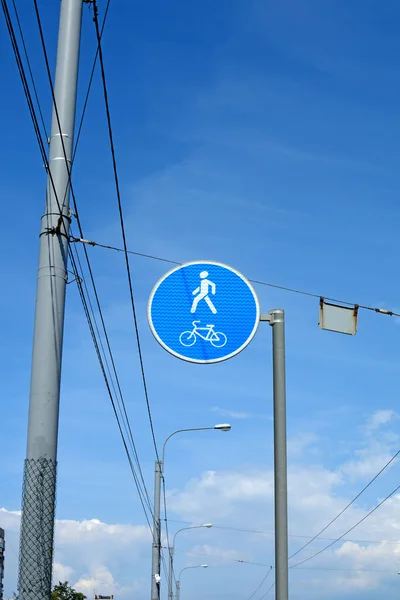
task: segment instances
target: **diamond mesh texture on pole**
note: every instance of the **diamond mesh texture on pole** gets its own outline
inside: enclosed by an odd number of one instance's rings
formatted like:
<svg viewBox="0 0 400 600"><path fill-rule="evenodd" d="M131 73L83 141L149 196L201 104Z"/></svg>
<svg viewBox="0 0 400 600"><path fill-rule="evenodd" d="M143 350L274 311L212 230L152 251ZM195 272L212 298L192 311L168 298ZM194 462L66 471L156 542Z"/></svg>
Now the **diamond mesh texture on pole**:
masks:
<svg viewBox="0 0 400 600"><path fill-rule="evenodd" d="M20 565L18 587L19 598L25 600L49 600L51 596L54 524L56 483L56 462L45 458L38 459L26 459L24 467L23 502L20 547Z"/></svg>

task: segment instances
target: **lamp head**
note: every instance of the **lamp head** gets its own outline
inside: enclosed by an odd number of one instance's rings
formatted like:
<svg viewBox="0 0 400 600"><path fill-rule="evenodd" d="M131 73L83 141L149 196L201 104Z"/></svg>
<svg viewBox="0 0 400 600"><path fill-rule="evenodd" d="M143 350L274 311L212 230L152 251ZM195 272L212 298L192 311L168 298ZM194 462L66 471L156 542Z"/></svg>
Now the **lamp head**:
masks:
<svg viewBox="0 0 400 600"><path fill-rule="evenodd" d="M209 566L206 564L200 565L202 568L206 568Z"/></svg>
<svg viewBox="0 0 400 600"><path fill-rule="evenodd" d="M203 527L208 528L212 528L212 524L210 523L206 523L208 524L204 524Z"/></svg>
<svg viewBox="0 0 400 600"><path fill-rule="evenodd" d="M226 432L231 430L231 425L229 424L218 424L214 426L215 431L216 430L220 430Z"/></svg>

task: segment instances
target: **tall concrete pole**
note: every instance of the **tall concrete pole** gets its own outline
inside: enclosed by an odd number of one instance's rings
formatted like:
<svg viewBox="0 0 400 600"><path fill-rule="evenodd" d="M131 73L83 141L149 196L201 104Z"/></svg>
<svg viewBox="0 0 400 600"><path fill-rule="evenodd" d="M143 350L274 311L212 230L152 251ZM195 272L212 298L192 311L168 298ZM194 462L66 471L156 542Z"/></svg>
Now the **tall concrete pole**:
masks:
<svg viewBox="0 0 400 600"><path fill-rule="evenodd" d="M156 460L155 465L154 499L154 509L153 532L152 555L152 571L151 594L151 600L159 600L160 596L160 577L161 555L161 532L160 511L161 489L161 481L163 462Z"/></svg>
<svg viewBox="0 0 400 600"><path fill-rule="evenodd" d="M168 593L168 600L173 600L173 574L174 548L174 544L169 550L169 572Z"/></svg>
<svg viewBox="0 0 400 600"><path fill-rule="evenodd" d="M83 0L61 0L56 72L54 89L57 111L53 107L45 213L42 218L41 229L31 379L27 449L24 474L19 572L19 600L50 600L51 594L55 505L60 385L66 286L67 278L68 235L70 220L69 197L69 171L72 159L81 25Z"/></svg>

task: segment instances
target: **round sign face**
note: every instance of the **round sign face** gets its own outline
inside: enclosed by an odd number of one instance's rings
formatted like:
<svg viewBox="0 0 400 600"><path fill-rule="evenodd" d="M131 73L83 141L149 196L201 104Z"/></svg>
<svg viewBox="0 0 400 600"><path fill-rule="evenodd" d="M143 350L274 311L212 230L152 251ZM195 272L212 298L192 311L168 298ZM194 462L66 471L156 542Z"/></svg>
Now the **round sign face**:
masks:
<svg viewBox="0 0 400 600"><path fill-rule="evenodd" d="M184 264L173 269L161 278L151 293L148 306L148 318L151 330L158 342L171 354L186 361L198 363L210 363L219 362L230 358L242 351L249 343L256 333L260 318L260 311L258 299L252 286L238 271L226 265L211 261L198 261Z"/></svg>

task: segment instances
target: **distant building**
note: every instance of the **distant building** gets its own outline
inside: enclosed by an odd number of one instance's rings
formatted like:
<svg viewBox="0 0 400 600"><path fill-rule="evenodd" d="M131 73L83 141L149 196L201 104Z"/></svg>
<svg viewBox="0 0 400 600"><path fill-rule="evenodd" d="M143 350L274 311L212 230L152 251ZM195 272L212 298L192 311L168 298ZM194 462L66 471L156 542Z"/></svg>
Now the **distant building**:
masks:
<svg viewBox="0 0 400 600"><path fill-rule="evenodd" d="M0 528L0 600L3 600L3 586L4 568L4 564L5 542L5 534L4 529Z"/></svg>

